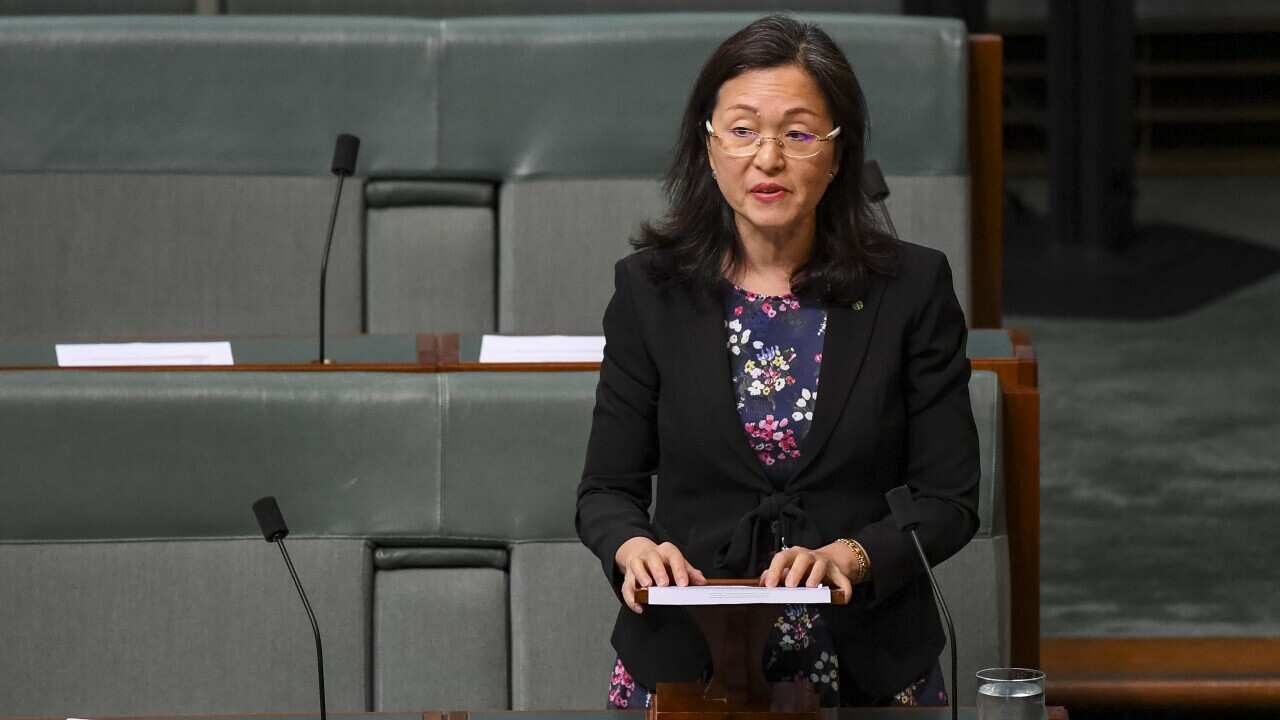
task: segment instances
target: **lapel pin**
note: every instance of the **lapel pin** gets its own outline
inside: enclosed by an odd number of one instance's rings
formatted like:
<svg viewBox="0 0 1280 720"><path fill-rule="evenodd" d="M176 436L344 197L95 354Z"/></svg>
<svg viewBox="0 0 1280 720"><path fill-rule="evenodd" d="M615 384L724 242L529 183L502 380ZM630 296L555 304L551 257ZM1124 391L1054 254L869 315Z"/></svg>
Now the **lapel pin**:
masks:
<svg viewBox="0 0 1280 720"><path fill-rule="evenodd" d="M861 311L864 307L863 301L859 300L854 302L851 306L854 311Z"/></svg>

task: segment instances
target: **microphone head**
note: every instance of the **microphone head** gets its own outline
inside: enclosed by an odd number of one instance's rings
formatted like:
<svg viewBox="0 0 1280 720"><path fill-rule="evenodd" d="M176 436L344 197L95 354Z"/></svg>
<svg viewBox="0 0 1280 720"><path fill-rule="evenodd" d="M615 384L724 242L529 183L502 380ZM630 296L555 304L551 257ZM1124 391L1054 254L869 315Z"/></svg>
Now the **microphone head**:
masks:
<svg viewBox="0 0 1280 720"><path fill-rule="evenodd" d="M290 533L276 500L273 496L267 496L256 501L253 505L253 510L262 533L266 541L273 543L285 537Z"/></svg>
<svg viewBox="0 0 1280 720"><path fill-rule="evenodd" d="M352 134L339 134L336 140L331 169L332 174L349 177L354 174L359 150L360 139Z"/></svg>
<svg viewBox="0 0 1280 720"><path fill-rule="evenodd" d="M906 532L916 529L920 524L919 514L910 490L906 485L901 485L887 492L885 496L896 524L902 532Z"/></svg>
<svg viewBox="0 0 1280 720"><path fill-rule="evenodd" d="M881 169L877 161L873 160L864 161L861 177L861 189L871 202L879 202L888 198L890 192Z"/></svg>

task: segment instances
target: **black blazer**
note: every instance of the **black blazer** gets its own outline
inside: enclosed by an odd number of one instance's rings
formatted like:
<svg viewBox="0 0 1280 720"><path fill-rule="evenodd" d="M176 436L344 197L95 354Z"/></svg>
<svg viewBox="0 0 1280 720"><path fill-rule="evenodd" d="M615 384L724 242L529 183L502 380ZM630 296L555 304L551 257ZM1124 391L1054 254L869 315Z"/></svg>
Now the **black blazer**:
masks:
<svg viewBox="0 0 1280 720"><path fill-rule="evenodd" d="M623 579L613 560L620 544L636 535L673 543L708 577L752 577L760 574L772 548L771 523L780 520L789 544L817 548L843 536L863 544L871 561L871 582L857 586L850 606L824 609L841 657L842 679L876 697L897 693L933 666L945 642L930 591L909 537L898 530L888 515L884 492L904 483L911 487L921 515L920 538L931 563L939 563L963 547L977 530L978 442L968 392L967 332L945 257L938 251L900 242L897 277L872 276L861 302L828 308L818 402L797 469L783 490L775 490L751 452L740 423L731 383L723 303L710 293L654 284L648 274L649 253L636 253L616 263L614 295L604 313L605 348L584 472L578 491L576 525L580 538L598 557L616 594ZM634 678L649 689L659 682L697 679L708 664L708 649L687 613L679 608L651 606L640 616L621 606L611 641ZM656 508L650 520L651 475L658 475Z"/></svg>

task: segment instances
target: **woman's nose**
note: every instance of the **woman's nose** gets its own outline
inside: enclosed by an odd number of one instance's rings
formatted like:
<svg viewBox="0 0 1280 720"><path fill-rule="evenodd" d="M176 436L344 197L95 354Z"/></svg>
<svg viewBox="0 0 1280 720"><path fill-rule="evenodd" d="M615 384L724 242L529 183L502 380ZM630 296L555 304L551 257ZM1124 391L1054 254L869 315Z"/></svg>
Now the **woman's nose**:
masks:
<svg viewBox="0 0 1280 720"><path fill-rule="evenodd" d="M755 155L753 161L756 167L764 171L770 171L777 172L785 163L780 141L773 138L762 138L762 142Z"/></svg>

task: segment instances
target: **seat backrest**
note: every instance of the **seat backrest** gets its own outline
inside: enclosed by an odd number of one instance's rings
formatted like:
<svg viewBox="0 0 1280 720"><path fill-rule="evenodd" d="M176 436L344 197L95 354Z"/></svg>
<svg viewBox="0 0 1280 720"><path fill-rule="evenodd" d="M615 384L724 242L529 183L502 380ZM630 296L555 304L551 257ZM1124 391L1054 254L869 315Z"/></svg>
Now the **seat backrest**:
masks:
<svg viewBox="0 0 1280 720"><path fill-rule="evenodd" d="M123 715L210 712L309 711L313 706L308 665L285 659L308 656L309 633L275 552L257 534L249 505L260 495L276 494L293 531L289 541L325 633L331 704L336 709L404 710L437 707L598 708L606 690L612 652L606 639L618 605L595 560L573 537L574 496L589 429L597 373L124 373L0 372L0 477L12 478L10 500L0 506L0 631L0 673L16 681L0 686L0 715ZM1008 660L1008 560L999 499L999 398L994 374L976 371L969 388L980 437L982 530L967 548L938 568L961 633L961 675Z"/></svg>
<svg viewBox="0 0 1280 720"><path fill-rule="evenodd" d="M333 188L326 176L335 135L348 130L364 137L358 174L419 173L433 162L438 24L424 21L305 18L242 18L187 16L0 18L0 94L9 99L0 115L0 190L6 199L0 210L7 261L0 265L0 305L25 310L0 314L0 336L117 337L157 336L303 335L315 332L320 259ZM358 183L346 191L338 223L330 274L329 327L337 334L363 331L363 197Z"/></svg>
<svg viewBox="0 0 1280 720"><path fill-rule="evenodd" d="M0 337L306 335L314 332L318 267L332 180L325 177L334 135L349 131L363 137L358 173L367 186L348 188L339 220L328 295L331 332L597 332L614 261L625 253L641 222L665 211L657 180L666 169L685 96L699 67L720 41L755 18L751 13L655 13L439 19L217 16L0 18L0 94L13 99L0 118L0 220L10 252L0 270L0 305L26 310L0 315ZM850 56L868 97L872 121L869 152L887 172L892 213L903 238L942 249L950 258L962 304L969 303L965 32L958 21L848 14L811 14Z"/></svg>
<svg viewBox="0 0 1280 720"><path fill-rule="evenodd" d="M529 0L224 0L227 13L262 14L341 14L415 16L440 18L466 16L685 12L753 11L759 13L783 11L895 13L901 10L902 0Z"/></svg>

